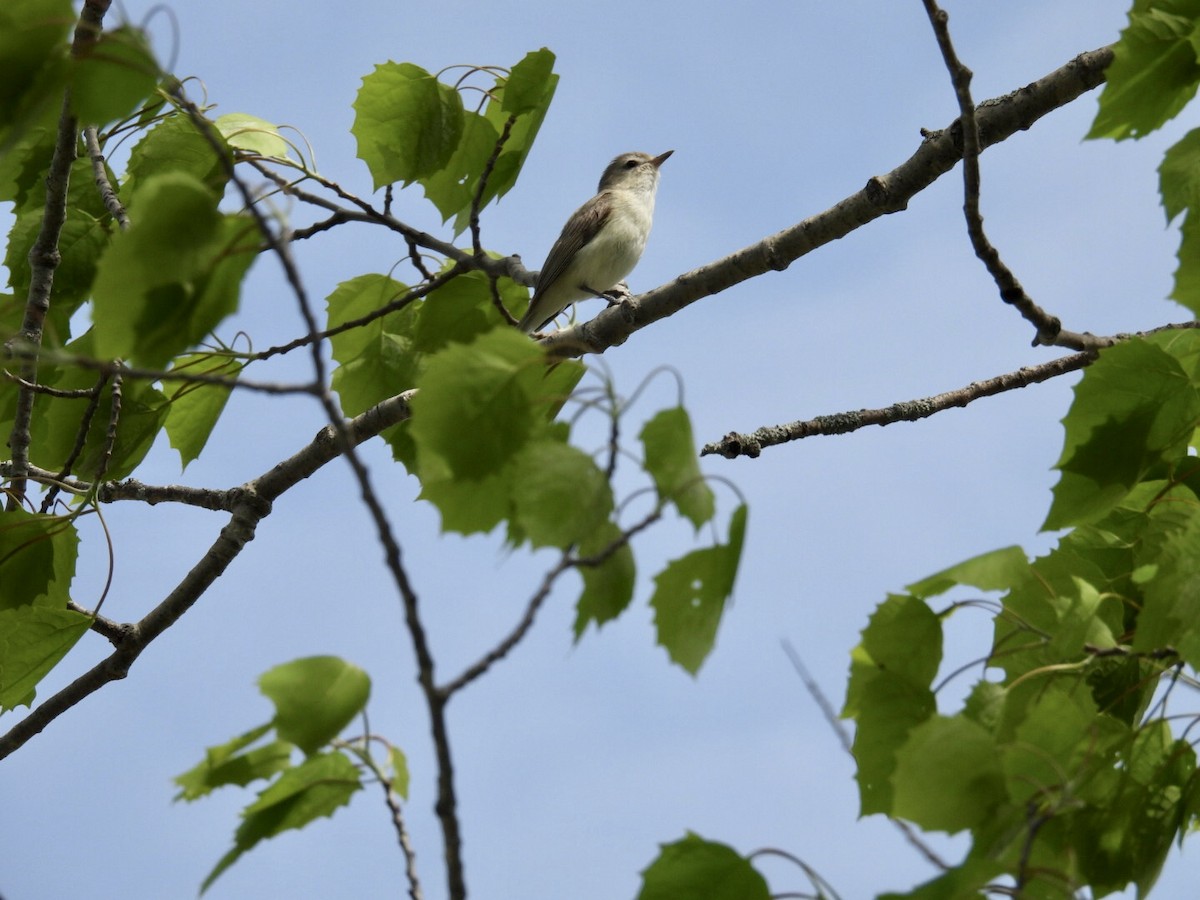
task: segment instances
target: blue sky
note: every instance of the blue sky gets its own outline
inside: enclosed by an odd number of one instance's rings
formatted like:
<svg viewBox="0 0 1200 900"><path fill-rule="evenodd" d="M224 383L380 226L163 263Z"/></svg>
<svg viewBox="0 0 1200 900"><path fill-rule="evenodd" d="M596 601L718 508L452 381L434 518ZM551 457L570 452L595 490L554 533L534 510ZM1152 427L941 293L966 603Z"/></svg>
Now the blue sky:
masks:
<svg viewBox="0 0 1200 900"><path fill-rule="evenodd" d="M694 681L654 647L647 575L694 545L681 524L655 531L637 548L643 584L625 617L572 646L573 588L556 592L527 641L450 707L469 886L477 898L631 898L658 846L692 830L745 852L773 845L804 859L848 899L906 888L936 874L884 821L858 818L852 767L779 646L788 639L836 706L842 700L850 650L874 605L906 584L982 551L1017 543L1036 553L1052 539L1036 533L1047 509L1073 379L1059 379L927 420L773 448L757 460L705 460L705 471L731 480L750 502L749 536L738 585L712 656ZM644 291L828 207L914 152L923 128L940 128L955 118L955 99L920 3L511 2L404 5L376 1L174 4L170 16L146 1L127 0L124 15L150 26L160 58L201 81L219 112L247 112L296 127L315 147L320 171L364 195L371 185L348 132L359 79L388 58L437 70L456 63L512 64L541 45L557 53L558 94L517 187L484 218L484 244L538 266L569 212L590 195L604 163L621 151L676 152L663 168L654 233L630 287ZM250 547L183 621L142 655L126 681L111 685L54 724L0 767L0 891L6 899L188 897L228 846L249 792L227 792L190 806L172 805L172 779L217 744L271 716L254 682L267 667L304 655L337 653L365 668L374 680L370 722L409 753L414 789L407 811L428 898L443 897L426 722L398 603L346 467L335 463L282 498ZM699 442L774 423L928 396L1058 355L1030 347L1030 328L1001 301L966 241L957 168L909 206L776 273L747 282L643 331L602 360L625 396L662 365L678 371ZM982 205L990 235L1033 296L1074 330L1110 334L1186 318L1167 296L1177 235L1163 226L1154 168L1186 123L1136 144L1081 142L1096 107L1094 93L984 154ZM458 672L513 625L551 556L507 555L496 538L439 538L437 517L379 445L364 451L397 528L443 673ZM382 803L368 791L331 819L262 844L220 878L211 898L398 896L404 867ZM1127 5L1113 0L947 4L960 56L973 69L976 100L1005 94L1117 36ZM150 455L143 481L226 487L248 480L307 442L325 420L311 399L235 396L206 454L183 474L166 442ZM135 620L176 584L224 522L205 511L118 505L106 509L118 560L106 615ZM313 297L360 273L388 271L406 253L389 234L341 228L297 251ZM237 322L262 348L298 333L302 325L272 259L255 265ZM986 652L991 623L978 612L951 621L946 670ZM86 606L104 578L103 542L86 532L76 596ZM676 381L659 374L631 416L625 434L677 397ZM104 653L99 638L80 646L39 692L44 698ZM417 189L398 195L397 215L432 232L442 226ZM807 888L800 872L770 860L763 864L775 892ZM1163 877L1163 896L1183 896L1187 866L1175 862ZM272 371L273 377L302 377L306 358ZM963 843L933 839L952 858ZM717 488L726 515L736 495Z"/></svg>

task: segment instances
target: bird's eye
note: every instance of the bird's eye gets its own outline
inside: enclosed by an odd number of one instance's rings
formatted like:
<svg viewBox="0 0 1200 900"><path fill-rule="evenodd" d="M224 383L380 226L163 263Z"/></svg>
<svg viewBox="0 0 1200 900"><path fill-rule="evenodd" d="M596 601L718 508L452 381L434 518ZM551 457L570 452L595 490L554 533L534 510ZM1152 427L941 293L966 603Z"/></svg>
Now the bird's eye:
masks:
<svg viewBox="0 0 1200 900"><path fill-rule="evenodd" d="M637 167L639 161L635 159L630 159L625 161L624 166L625 169L631 169Z"/></svg>

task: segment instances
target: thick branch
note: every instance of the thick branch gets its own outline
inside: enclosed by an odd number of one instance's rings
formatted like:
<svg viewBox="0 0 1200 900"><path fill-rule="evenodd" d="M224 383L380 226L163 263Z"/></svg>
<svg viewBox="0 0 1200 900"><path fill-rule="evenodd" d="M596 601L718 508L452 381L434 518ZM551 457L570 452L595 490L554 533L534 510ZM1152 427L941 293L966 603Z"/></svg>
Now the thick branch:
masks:
<svg viewBox="0 0 1200 900"><path fill-rule="evenodd" d="M914 155L887 175L872 177L864 188L827 210L730 255L689 272L626 303L610 307L591 320L557 332L542 340L554 355L569 357L601 352L625 342L632 333L693 303L772 270L783 270L800 257L884 215L905 209L910 199L952 169L962 157L961 133L957 121L945 130L929 134ZM1081 54L1061 68L1007 96L981 103L976 110L981 149L992 146L1029 127L1044 115L1067 104L1102 83L1104 70L1112 60L1112 51L1107 47Z"/></svg>

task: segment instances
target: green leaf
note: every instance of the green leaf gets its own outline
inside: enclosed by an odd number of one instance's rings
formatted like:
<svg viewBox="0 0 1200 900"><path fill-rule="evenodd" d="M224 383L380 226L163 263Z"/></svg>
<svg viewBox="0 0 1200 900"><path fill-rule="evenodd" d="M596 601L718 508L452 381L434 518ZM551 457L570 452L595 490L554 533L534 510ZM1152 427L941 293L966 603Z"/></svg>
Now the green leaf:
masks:
<svg viewBox="0 0 1200 900"><path fill-rule="evenodd" d="M511 499L514 488L509 469L505 468L478 480L469 481L452 477L444 473L440 475L422 471L420 498L431 502L441 514L442 531L465 534L487 534L508 517L511 511Z"/></svg>
<svg viewBox="0 0 1200 900"><path fill-rule="evenodd" d="M556 55L545 47L530 52L513 68L503 85L502 108L504 112L515 115L526 115L545 108L554 92L558 78L552 73Z"/></svg>
<svg viewBox="0 0 1200 900"><path fill-rule="evenodd" d="M414 350L412 335L417 312L411 305L334 335L331 339L333 356L339 365L333 375L333 388L338 391L344 411L349 415L358 415L383 400L414 386L422 363L421 356ZM342 283L327 299L328 328L337 329L373 314L408 291L405 285L386 276L369 273Z"/></svg>
<svg viewBox="0 0 1200 900"><path fill-rule="evenodd" d="M274 667L259 678L260 689L275 704L276 714L273 721L280 738L294 744L310 755L333 739L365 707L370 691L370 679L361 669L339 658L330 656L318 656L300 659Z"/></svg>
<svg viewBox="0 0 1200 900"><path fill-rule="evenodd" d="M299 765L285 770L277 781L259 794L258 800L243 811L243 821L236 831L234 847L220 860L204 881L200 889L202 895L226 869L261 841L279 834L286 830L302 828L318 818L330 816L338 808L347 804L353 793L361 788L359 774L353 762L341 752L313 755Z"/></svg>
<svg viewBox="0 0 1200 900"><path fill-rule="evenodd" d="M288 159L290 148L287 141L281 137L278 126L256 116L244 113L230 113L217 118L214 123L217 129L224 137L230 147L263 157L278 159Z"/></svg>
<svg viewBox="0 0 1200 900"><path fill-rule="evenodd" d="M928 577L905 588L914 597L926 599L943 593L955 586L964 585L987 591L1002 590L1014 586L1028 573L1029 564L1023 549L1014 545L979 555Z"/></svg>
<svg viewBox="0 0 1200 900"><path fill-rule="evenodd" d="M690 419L683 406L661 411L643 427L640 437L644 447L644 468L653 477L660 500L674 503L680 513L690 520L697 530L714 516L715 506L714 497L700 471Z"/></svg>
<svg viewBox="0 0 1200 900"><path fill-rule="evenodd" d="M514 504L513 521L535 547L551 546L565 548L593 534L613 509L612 492L606 477L589 455L574 447L552 440L543 440L528 444L517 457L513 477L518 488L511 492Z"/></svg>
<svg viewBox="0 0 1200 900"><path fill-rule="evenodd" d="M31 704L36 686L57 664L90 628L92 617L71 610L35 605L0 609L0 712Z"/></svg>
<svg viewBox="0 0 1200 900"><path fill-rule="evenodd" d="M1168 149L1158 170L1160 178L1160 194L1168 223L1182 212L1200 208L1200 129L1194 129Z"/></svg>
<svg viewBox="0 0 1200 900"><path fill-rule="evenodd" d="M102 33L96 43L86 48L85 54L74 60L70 97L73 110L82 125L102 126L126 116L139 107L154 90L160 77L160 71L145 34L138 28L122 26Z"/></svg>
<svg viewBox="0 0 1200 900"><path fill-rule="evenodd" d="M56 530L71 527L55 517L30 513L18 507L11 510L0 510L0 610L32 605L36 599L49 591L54 572L55 545L51 537Z"/></svg>
<svg viewBox="0 0 1200 900"><path fill-rule="evenodd" d="M61 103L69 36L76 17L70 0L6 0L0 7L0 158L31 124L49 114L57 116Z"/></svg>
<svg viewBox="0 0 1200 900"><path fill-rule="evenodd" d="M964 900L984 896L980 890L1004 871L1004 867L995 860L977 858L966 860L961 864L904 894L888 893L879 895L878 900Z"/></svg>
<svg viewBox="0 0 1200 900"><path fill-rule="evenodd" d="M94 289L96 353L103 358L130 358L155 367L163 366L174 356L201 340L237 308L241 282L258 251L259 235L250 217L218 214L215 198L204 184L191 175L176 173L155 176L140 183L129 205L133 227L116 237L101 262Z"/></svg>
<svg viewBox="0 0 1200 900"><path fill-rule="evenodd" d="M1173 288L1169 297L1184 306L1194 314L1200 315L1200 216L1190 210L1180 229L1180 245L1177 254L1178 265L1175 272Z"/></svg>
<svg viewBox="0 0 1200 900"><path fill-rule="evenodd" d="M372 175L376 189L395 182L407 184L433 174L448 163L459 143L465 125L461 96L452 88L439 82L433 75L413 64L388 62L377 66L372 74L365 76L354 105L356 115L352 131L358 143L358 157L366 163Z"/></svg>
<svg viewBox="0 0 1200 900"><path fill-rule="evenodd" d="M674 843L660 845L660 855L642 872L643 883L637 900L768 900L769 893L766 881L747 859L725 844L709 841L689 831L686 837Z"/></svg>
<svg viewBox="0 0 1200 900"><path fill-rule="evenodd" d="M454 232L458 235L470 225L470 212L478 193L480 209L508 192L514 184L550 103L558 78L551 72L555 55L543 49L529 54L513 68L508 78L498 77L483 113L465 111L461 140L444 167L420 180L428 199L435 204L445 220L455 215ZM491 165L483 192L479 188L480 180L497 150L499 139L507 130L507 138Z"/></svg>
<svg viewBox="0 0 1200 900"><path fill-rule="evenodd" d="M580 639L590 622L595 622L598 628L620 615L631 603L634 591L636 570L633 552L627 541L596 565L586 565L578 567L584 586L577 605L577 613L573 628L575 642ZM615 523L607 522L593 533L579 548L579 557L586 559L594 557L605 551L621 538L623 532Z"/></svg>
<svg viewBox="0 0 1200 900"><path fill-rule="evenodd" d="M424 352L434 352L442 349L452 342L467 344L499 324L499 317L493 305L492 289L488 278L483 272L473 272L460 275L430 293L421 304L413 338L414 346ZM511 309L527 294L527 290L508 279L499 279L497 285L503 302Z"/></svg>
<svg viewBox="0 0 1200 900"><path fill-rule="evenodd" d="M98 262L110 239L109 224L84 210L69 205L57 245L61 261L55 272L53 301L44 329L43 344L60 348L67 341L70 318L89 294L96 274ZM21 296L27 296L31 277L29 254L40 233L44 210L40 207L18 214L10 233L4 263L8 267L10 283Z"/></svg>
<svg viewBox="0 0 1200 900"><path fill-rule="evenodd" d="M525 445L541 421L534 404L544 372L543 351L512 328L503 328L487 333L468 345L454 344L431 356L420 382L420 392L413 398L410 434L416 443L423 480L427 472L436 476L443 471L452 477L475 482L502 469Z"/></svg>
<svg viewBox="0 0 1200 900"><path fill-rule="evenodd" d="M267 723L234 738L225 744L207 748L204 759L197 766L173 779L181 789L175 800L193 801L207 795L217 788L229 785L244 786L255 780L265 779L290 767L292 745L282 741L274 741L244 753L240 752L257 741L271 730L273 724Z"/></svg>
<svg viewBox="0 0 1200 900"><path fill-rule="evenodd" d="M1043 529L1055 529L1094 520L1117 505L1153 466L1184 451L1200 414L1200 400L1186 372L1172 355L1149 341L1133 339L1103 350L1098 361L1088 368L1075 388L1075 399L1065 420L1066 434L1062 456L1056 466L1062 474L1054 490L1054 500Z"/></svg>
<svg viewBox="0 0 1200 900"><path fill-rule="evenodd" d="M893 595L877 607L862 635L862 642L851 652L851 672L843 714L857 721L853 751L856 761L862 816L878 812L890 813L893 805L892 775L896 765L896 756L912 729L937 711L930 685L941 663L942 635L940 620L924 602L911 596Z"/></svg>
<svg viewBox="0 0 1200 900"><path fill-rule="evenodd" d="M655 577L655 591L650 603L655 613L656 641L666 649L672 661L694 676L712 649L726 601L731 594L743 543L747 511L744 505L738 507L731 518L729 543L694 551L672 562Z"/></svg>
<svg viewBox="0 0 1200 900"><path fill-rule="evenodd" d="M222 196L228 177L226 166L209 141L187 115L172 114L151 129L131 150L126 181L122 189L123 196L127 197L136 191L137 186L157 175L173 174L187 174L203 183L213 195L215 203ZM232 153L227 145L222 149L226 162L232 163Z"/></svg>
<svg viewBox="0 0 1200 900"><path fill-rule="evenodd" d="M1000 749L1009 800L1018 805L1037 800L1050 802L1063 791L1071 791L1076 780L1088 771L1104 769L1111 764L1111 753L1125 731L1112 720L1100 717L1088 691L1073 690L1042 679L1040 685L1027 681L1008 691L1001 734L1012 736Z"/></svg>
<svg viewBox="0 0 1200 900"><path fill-rule="evenodd" d="M472 111L464 111L461 136L453 153L443 167L419 179L426 196L441 213L443 222L461 213L455 223L454 232L458 236L469 224L470 209L478 189L479 180L500 136L499 130L483 115Z"/></svg>
<svg viewBox="0 0 1200 900"><path fill-rule="evenodd" d="M164 424L172 447L180 453L182 469L199 456L207 442L229 398L231 389L217 384L169 382L169 405ZM195 375L216 376L236 381L244 365L237 359L219 354L201 353L179 357L173 362L172 371Z"/></svg>
<svg viewBox="0 0 1200 900"><path fill-rule="evenodd" d="M405 754L398 747L390 746L388 753L388 765L391 771L390 786L393 791L406 801L409 797L410 774Z"/></svg>
<svg viewBox="0 0 1200 900"><path fill-rule="evenodd" d="M1197 61L1197 18L1200 14L1200 5L1194 0L1157 0L1154 4L1140 2L1130 11L1128 24L1114 48L1114 60L1105 73L1106 84L1100 97L1098 113L1087 137L1123 139L1142 136L1158 128L1179 113L1195 94L1200 77L1200 65Z"/></svg>
<svg viewBox="0 0 1200 900"><path fill-rule="evenodd" d="M892 779L894 787L892 815L911 821L924 829L955 833L981 825L1006 798L998 749L992 736L976 722L960 717L932 716L914 727L896 755L896 766Z"/></svg>
<svg viewBox="0 0 1200 900"><path fill-rule="evenodd" d="M1144 557L1144 562L1152 559L1157 573L1143 587L1143 607L1137 619L1137 629L1133 642L1134 649L1145 652L1173 646L1191 666L1200 665L1200 573L1200 515L1192 513L1185 518L1182 526L1169 531L1153 556Z"/></svg>

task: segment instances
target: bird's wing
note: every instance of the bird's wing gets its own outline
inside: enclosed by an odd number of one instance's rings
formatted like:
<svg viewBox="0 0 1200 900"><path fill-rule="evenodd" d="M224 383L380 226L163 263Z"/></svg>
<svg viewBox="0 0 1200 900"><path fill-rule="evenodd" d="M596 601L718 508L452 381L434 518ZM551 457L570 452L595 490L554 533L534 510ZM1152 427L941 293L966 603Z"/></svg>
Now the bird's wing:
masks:
<svg viewBox="0 0 1200 900"><path fill-rule="evenodd" d="M549 288L565 271L570 262L581 249L595 238L611 209L611 197L607 191L598 195L575 212L566 223L558 239L553 246L540 272L535 289L535 295Z"/></svg>

